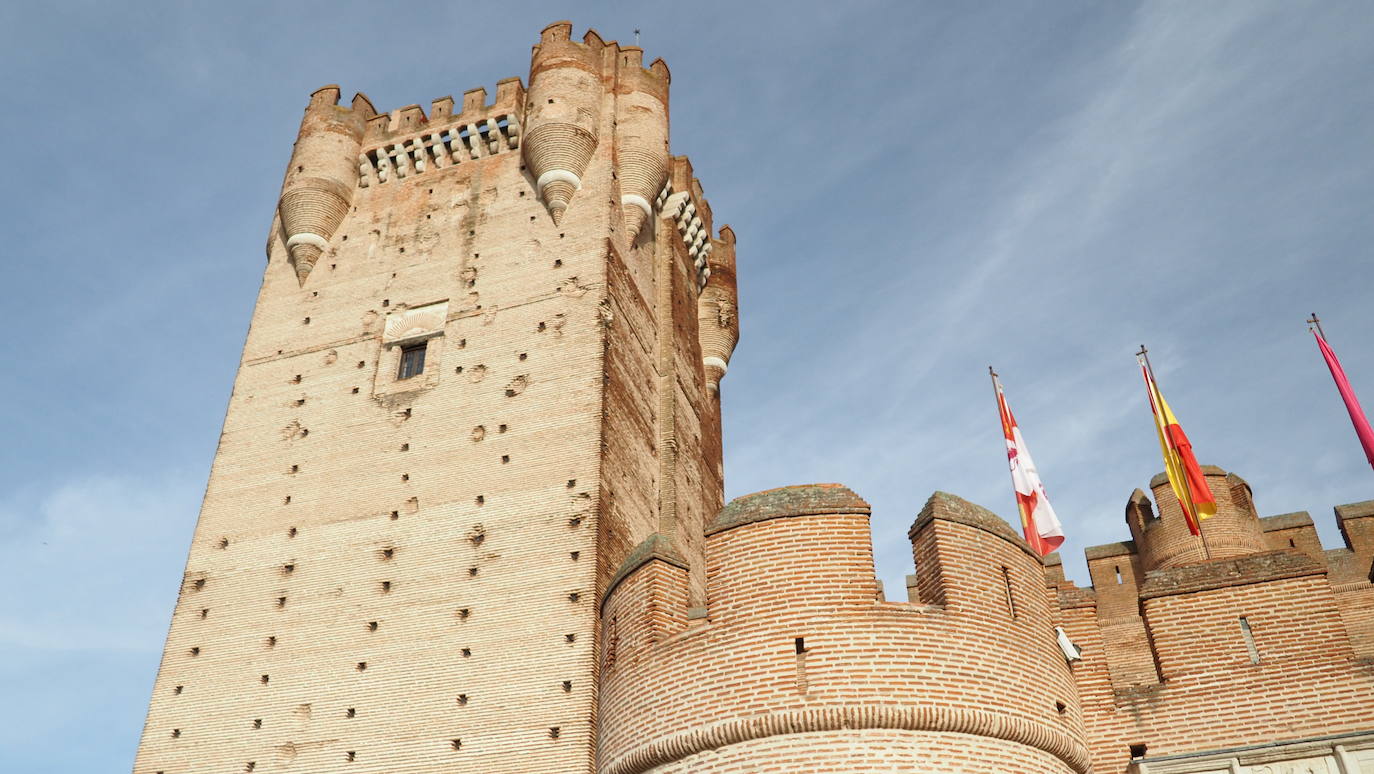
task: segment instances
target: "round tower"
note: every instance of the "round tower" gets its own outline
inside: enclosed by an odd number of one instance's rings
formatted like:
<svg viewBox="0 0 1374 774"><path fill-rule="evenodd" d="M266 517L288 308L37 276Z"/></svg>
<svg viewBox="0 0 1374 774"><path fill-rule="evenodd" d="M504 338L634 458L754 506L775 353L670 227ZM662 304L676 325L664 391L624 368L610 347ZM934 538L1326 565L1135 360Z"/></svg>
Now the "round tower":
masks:
<svg viewBox="0 0 1374 774"><path fill-rule="evenodd" d="M355 95L351 109L339 106L340 88L331 84L314 92L306 109L284 181L278 207L284 238L299 281L303 284L321 253L326 249L335 231L347 213L359 179L358 159L366 122L375 115L375 110L364 94Z"/></svg>
<svg viewBox="0 0 1374 774"><path fill-rule="evenodd" d="M642 69L642 50L637 47L628 47L620 50L617 66L616 101L615 158L628 241L633 243L645 223L653 214L652 203L663 189L668 173L668 103L670 76L667 66L661 59L655 60L648 70Z"/></svg>
<svg viewBox="0 0 1374 774"><path fill-rule="evenodd" d="M1216 502L1217 514L1200 521L1202 537L1192 535L1177 498L1165 473L1155 475L1149 484L1158 510L1152 509L1143 492L1137 490L1127 503L1126 518L1146 570L1174 567L1189 563L1240 556L1270 550L1252 500L1250 486L1240 477L1216 466L1204 465L1202 471Z"/></svg>
<svg viewBox="0 0 1374 774"><path fill-rule="evenodd" d="M571 41L571 22L562 21L550 25L541 32L541 41L533 50L525 116L526 132L521 145L528 168L536 180L536 187L556 224L560 221L574 194L582 185L582 180L597 144L603 93L601 73L602 46L592 32L588 34L588 45Z"/></svg>
<svg viewBox="0 0 1374 774"><path fill-rule="evenodd" d="M720 380L726 373L731 356L739 337L738 300L735 267L735 234L728 225L721 228L719 239L711 240L712 248L706 255L705 284L698 299L698 332L703 358L707 387L714 393L718 393Z"/></svg>
<svg viewBox="0 0 1374 774"><path fill-rule="evenodd" d="M945 493L933 495L910 530L916 561L918 599L905 603L885 602L874 576L868 504L844 486L822 484L769 490L733 500L706 529L707 605L687 610L687 568L659 535L632 552L608 586L602 608L598 774L731 774L748 771L936 771L1086 774L1090 769L1081 709L1070 667L1055 640L1052 601L1045 592L1043 563L1007 523L982 508Z"/></svg>

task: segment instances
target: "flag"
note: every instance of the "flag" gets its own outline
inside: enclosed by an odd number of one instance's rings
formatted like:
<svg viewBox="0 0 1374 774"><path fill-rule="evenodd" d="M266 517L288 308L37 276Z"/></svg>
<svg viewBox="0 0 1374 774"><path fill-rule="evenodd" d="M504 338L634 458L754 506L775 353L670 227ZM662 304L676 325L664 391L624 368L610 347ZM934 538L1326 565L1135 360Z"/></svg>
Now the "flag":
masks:
<svg viewBox="0 0 1374 774"><path fill-rule="evenodd" d="M1044 556L1058 549L1065 539L1062 527L1049 502L1036 468L1004 396L1002 385L994 372L992 376L1007 448L1008 460L1018 508L1026 541L1037 554Z"/></svg>
<svg viewBox="0 0 1374 774"><path fill-rule="evenodd" d="M1216 503L1194 454L1188 438L1164 398L1143 355L1137 357L1145 381L1169 483L1179 502L1190 531L1194 535L1201 535L1200 521L1216 514Z"/></svg>
<svg viewBox="0 0 1374 774"><path fill-rule="evenodd" d="M1323 357L1333 377L1369 463L1374 467L1374 429L1364 413L1349 381L1338 359L1321 334L1316 330L1312 330Z"/></svg>

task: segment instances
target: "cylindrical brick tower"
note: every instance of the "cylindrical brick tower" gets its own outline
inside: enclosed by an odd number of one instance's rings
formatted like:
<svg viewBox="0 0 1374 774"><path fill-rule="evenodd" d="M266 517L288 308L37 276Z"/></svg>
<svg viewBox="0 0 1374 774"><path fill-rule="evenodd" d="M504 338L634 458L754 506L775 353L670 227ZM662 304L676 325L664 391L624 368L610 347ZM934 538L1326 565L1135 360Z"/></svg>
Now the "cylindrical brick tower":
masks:
<svg viewBox="0 0 1374 774"><path fill-rule="evenodd" d="M707 255L706 283L698 300L698 329L708 389L718 393L720 380L726 373L731 356L739 337L738 300L735 266L735 234L729 226L721 226L719 239L712 240L713 248Z"/></svg>
<svg viewBox="0 0 1374 774"><path fill-rule="evenodd" d="M627 46L617 53L615 156L628 241L633 243L643 226L653 215L653 203L663 188L668 174L668 101L670 76L667 66L661 59L655 60L648 70L642 68L642 49Z"/></svg>
<svg viewBox="0 0 1374 774"><path fill-rule="evenodd" d="M1192 535L1177 498L1164 472L1154 476L1150 485L1158 511L1153 511L1143 493L1137 491L1127 505L1127 522L1147 571L1214 559L1230 558L1270 550L1251 497L1249 485L1240 477L1215 466L1207 465L1201 468L1218 507L1216 514L1200 521L1201 537Z"/></svg>
<svg viewBox="0 0 1374 774"><path fill-rule="evenodd" d="M911 529L922 596L920 603L883 602L873 574L868 504L840 485L812 485L767 491L734 500L707 529L707 608L684 610L686 570L660 536L633 555L610 585L602 610L603 633L598 758L599 774L719 774L768 771L936 771L1083 774L1089 769L1081 714L1066 657L1054 645L1051 603L1044 591L1044 565L1005 522L981 508L944 493L933 496Z"/></svg>
<svg viewBox="0 0 1374 774"><path fill-rule="evenodd" d="M352 109L339 106L340 88L331 84L314 92L305 112L283 185L278 207L283 236L299 281L303 284L321 253L328 248L329 241L347 213L359 179L359 154L367 121L375 115L375 110L364 94L355 95Z"/></svg>
<svg viewBox="0 0 1374 774"><path fill-rule="evenodd" d="M575 192L582 187L582 179L598 143L601 104L603 95L602 60L604 45L583 44L570 40L572 22L562 21L548 26L541 33L541 41L533 50L525 119L526 131L522 151L538 191L556 224L560 221Z"/></svg>

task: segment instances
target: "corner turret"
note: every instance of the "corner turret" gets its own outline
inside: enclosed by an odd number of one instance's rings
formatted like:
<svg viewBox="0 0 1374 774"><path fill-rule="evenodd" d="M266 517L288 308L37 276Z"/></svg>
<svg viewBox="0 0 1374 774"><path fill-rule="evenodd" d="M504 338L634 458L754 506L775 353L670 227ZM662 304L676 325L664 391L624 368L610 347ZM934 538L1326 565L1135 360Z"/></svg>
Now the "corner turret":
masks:
<svg viewBox="0 0 1374 774"><path fill-rule="evenodd" d="M705 608L685 608L687 572L659 535L633 553L604 593L598 773L887 770L947 771L952 761L979 761L979 771L1014 771L1026 774L1087 774L1090 761L1070 667L1055 641L1053 610L1043 587L1044 564L1004 520L952 495L937 493L920 513L911 529L920 599L909 603L885 602L874 575L868 504L845 486L821 484L770 490L735 499L706 528L707 599Z"/></svg>
<svg viewBox="0 0 1374 774"><path fill-rule="evenodd" d="M351 108L339 107L340 88L331 84L314 92L306 109L283 185L278 207L282 235L298 279L302 285L348 211L359 177L358 158L366 124L376 113L368 98L360 93L355 96Z"/></svg>
<svg viewBox="0 0 1374 774"><path fill-rule="evenodd" d="M642 68L642 50L636 46L619 49L617 56L615 158L621 190L621 200L628 242L633 243L644 225L653 215L652 203L663 188L668 176L668 104L670 76L666 65L660 58L648 69Z"/></svg>
<svg viewBox="0 0 1374 774"><path fill-rule="evenodd" d="M711 240L714 249L707 253L706 283L698 300L699 335L707 386L714 394L718 394L720 381L726 373L731 356L739 338L738 298L735 271L735 234L727 224L720 229L720 238Z"/></svg>
<svg viewBox="0 0 1374 774"><path fill-rule="evenodd" d="M561 21L550 25L542 31L540 43L533 50L525 115L527 131L522 146L523 154L536 186L556 224L560 221L575 192L582 187L582 178L597 146L603 90L601 71L602 46L594 33L589 32L586 44L571 41L571 22Z"/></svg>
<svg viewBox="0 0 1374 774"><path fill-rule="evenodd" d="M1127 505L1127 522L1147 571L1213 559L1229 558L1267 551L1269 547L1251 496L1249 484L1239 476L1212 465L1203 465L1202 471L1216 500L1216 515L1201 521L1202 538L1191 534L1178 501L1164 472L1154 476L1150 483L1158 513L1151 511L1148 499L1138 489Z"/></svg>

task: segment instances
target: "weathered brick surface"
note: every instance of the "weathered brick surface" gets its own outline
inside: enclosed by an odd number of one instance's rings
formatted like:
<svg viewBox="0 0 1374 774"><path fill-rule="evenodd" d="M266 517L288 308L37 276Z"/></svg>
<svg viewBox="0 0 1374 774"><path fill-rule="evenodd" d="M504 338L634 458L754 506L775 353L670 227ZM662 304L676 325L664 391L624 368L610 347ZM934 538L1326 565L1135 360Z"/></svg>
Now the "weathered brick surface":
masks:
<svg viewBox="0 0 1374 774"><path fill-rule="evenodd" d="M1374 729L1374 500L1335 509L1346 547L1324 551L1306 513L1258 519L1247 482L1216 467L1205 469L1220 510L1194 538L1163 478L1127 499L1128 541L1088 549L1091 589L1067 582L1057 556L1041 561L1004 520L955 496L935 492L910 529L915 568L906 603L883 602L873 571L867 503L841 485L784 487L723 504L719 388L739 333L734 230L719 228L688 160L667 152L668 67L589 32L578 43L560 22L545 29L533 54L528 92L517 78L499 82L491 105L484 89L379 115L361 94L345 108L334 85L312 94L283 184L263 279L135 763L135 774L222 772L408 773L905 771L1054 773L1180 771L1177 757L1150 768L1149 758ZM423 347L424 373L399 379L402 351ZM1056 624L1084 651L1072 664L1056 642ZM1130 746L1146 746L1146 760L1129 763ZM1285 748L1265 749L1265 762L1284 761Z"/></svg>
<svg viewBox="0 0 1374 774"><path fill-rule="evenodd" d="M615 659L603 663L600 702L600 770L606 774L652 771L783 771L803 760L816 770L883 770L882 765L957 771L1086 771L1087 753L1069 670L1050 636L1052 604L1043 591L1043 566L1004 521L951 495L937 494L918 517L911 533L919 559L916 573L934 576L929 592L944 601L939 605L883 602L877 597L866 503L844 488L830 485L772 490L736 500L707 528L707 618L666 617L683 604L683 573L668 562L649 558L612 590L602 609ZM884 748L853 752L867 740Z"/></svg>
<svg viewBox="0 0 1374 774"><path fill-rule="evenodd" d="M1164 508L1156 519L1138 491L1127 504L1126 517L1136 541L1088 549L1093 588L1091 594L1052 578L1060 603L1060 623L1085 654L1073 667L1097 772L1126 772L1131 745L1144 745L1150 757L1301 739L1335 733L1374 730L1374 660L1370 648L1374 625L1374 588L1358 569L1362 562L1359 550L1322 551L1307 513L1257 518L1246 485L1239 477L1208 466L1208 479L1218 497L1219 513L1202 524L1207 543L1187 535L1177 503L1160 477L1151 483ZM1338 513L1359 513L1359 505L1339 508Z"/></svg>
<svg viewBox="0 0 1374 774"><path fill-rule="evenodd" d="M685 160L667 155L665 109L657 147L645 147L644 88L667 96L666 65L641 66L638 52L589 36L576 43L560 23L546 30L533 57L529 98L517 79L500 82L493 105L481 89L466 93L457 113L451 98L376 116L364 97L340 107L337 86L319 91L311 100L287 177L279 217L269 238L267 265L135 764L137 774L291 770L317 772L590 771L594 762L598 594L633 546L662 529L698 549L704 521L721 507L718 410L706 382L697 327L702 245L724 245L709 232L709 208ZM522 134L528 107L537 103L542 124L597 117L579 188L559 212L526 166L535 156L556 166L571 136ZM627 240L620 177L662 188L673 173L688 194L660 205L634 242ZM427 351L423 375L398 379L401 346L418 343Z"/></svg>

